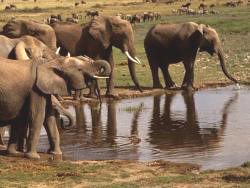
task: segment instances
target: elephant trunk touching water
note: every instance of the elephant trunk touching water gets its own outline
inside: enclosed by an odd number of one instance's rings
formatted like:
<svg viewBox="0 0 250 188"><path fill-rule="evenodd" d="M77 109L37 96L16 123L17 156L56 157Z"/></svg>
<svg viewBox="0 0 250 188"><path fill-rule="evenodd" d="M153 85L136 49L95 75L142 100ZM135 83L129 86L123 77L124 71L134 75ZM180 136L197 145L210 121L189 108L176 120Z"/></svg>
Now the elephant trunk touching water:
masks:
<svg viewBox="0 0 250 188"><path fill-rule="evenodd" d="M158 24L152 27L147 34L144 41L144 45L150 67L152 75L154 88L162 88L159 77L158 72L159 68L162 71L166 87L171 88L176 86L171 77L168 69L170 64L174 64L176 63L183 62L185 70L184 78L182 84L182 89L190 89L193 87L194 73L194 65L196 57L198 50L201 52L205 51L212 55L215 53L217 54L224 74L228 78L237 84L236 78L235 80L226 70L224 58L220 40L216 30L207 25L194 23L195 22L186 22L188 23L176 24Z"/></svg>
<svg viewBox="0 0 250 188"><path fill-rule="evenodd" d="M220 48L217 52L218 57L220 61L221 67L223 72L227 78L236 83L238 83L236 79L231 76L228 72L225 66L224 55L221 49Z"/></svg>

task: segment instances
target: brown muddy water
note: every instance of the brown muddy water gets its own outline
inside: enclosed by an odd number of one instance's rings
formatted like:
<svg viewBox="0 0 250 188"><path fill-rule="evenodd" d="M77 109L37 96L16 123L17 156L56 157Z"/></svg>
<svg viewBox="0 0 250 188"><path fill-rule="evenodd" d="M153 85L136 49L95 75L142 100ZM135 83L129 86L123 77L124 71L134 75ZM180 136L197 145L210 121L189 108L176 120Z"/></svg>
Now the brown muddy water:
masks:
<svg viewBox="0 0 250 188"><path fill-rule="evenodd" d="M71 130L61 132L61 144L64 155L66 159L77 160L104 160L115 159L128 160L149 161L161 159L178 162L186 162L200 164L203 170L212 169L220 169L237 166L250 159L250 88L242 86L240 90L236 90L233 86L222 88L216 88L203 90L190 94L186 94L181 92L176 94L150 97L146 97L103 103L101 108L96 104L83 104L75 106L70 106L68 110L75 116L77 127ZM43 131L39 148L40 151L45 151L48 147L47 138Z"/></svg>

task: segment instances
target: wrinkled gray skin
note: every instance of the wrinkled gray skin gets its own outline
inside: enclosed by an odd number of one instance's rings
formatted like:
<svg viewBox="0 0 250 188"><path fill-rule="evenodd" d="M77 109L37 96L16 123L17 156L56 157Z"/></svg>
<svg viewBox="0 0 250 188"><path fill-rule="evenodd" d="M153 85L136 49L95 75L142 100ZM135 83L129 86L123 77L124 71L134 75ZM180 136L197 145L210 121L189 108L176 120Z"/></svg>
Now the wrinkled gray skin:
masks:
<svg viewBox="0 0 250 188"><path fill-rule="evenodd" d="M21 37L25 35L29 35L34 37L41 41L45 44L50 48L55 51L56 51L56 38L54 30L48 25L44 23L32 20L13 19L9 21L8 22L7 24L3 26L3 30L2 34L8 37L13 38L17 38Z"/></svg>
<svg viewBox="0 0 250 188"><path fill-rule="evenodd" d="M131 57L135 58L136 54L134 44L134 40L133 31L131 25L128 21L124 20L114 17L107 17L99 16L92 19L89 23L84 26L81 26L77 24L56 23L50 24L55 29L57 41L57 45L62 48L60 52L63 55L67 55L68 51L73 56L82 55L86 55L94 59L102 59L107 60L110 64L111 68L111 72L110 77L107 82L107 87L106 96L114 96L114 63L113 59L112 46L120 49L124 54L127 50ZM137 79L135 69L135 63L128 59L128 65L131 77L137 89L142 90ZM94 89L92 88L90 95L93 97Z"/></svg>
<svg viewBox="0 0 250 188"><path fill-rule="evenodd" d="M229 79L236 83L238 82L227 72L225 67L224 56L219 37L216 31L212 28L208 26L201 24L197 24L193 22L187 22L189 23L177 24L158 24L152 27L147 34L144 41L144 45L150 67L151 69L153 81L153 88L162 88L162 86L159 79L158 70L160 68L163 74L166 86L166 88L170 88L175 87L175 83L173 82L169 73L168 68L170 64L174 64L182 61L186 70L182 85L182 88L192 90L193 86L194 72L194 66L195 60L198 50L202 52L205 51L212 55L215 53L217 54L220 61L221 66L224 73Z"/></svg>
<svg viewBox="0 0 250 188"><path fill-rule="evenodd" d="M0 35L0 57L11 59L23 60L39 58L42 58L47 60L51 60L57 58L57 56L53 50L52 50L48 47L42 42L34 37L30 36L27 35L19 38L12 39L5 36L4 35ZM62 114L69 118L70 124L71 125L68 126L72 126L71 123L73 123L73 117L69 115L65 109L62 109L58 106L61 103L54 103L59 104L54 108L58 110L61 109L60 111ZM3 145L3 139L2 134L3 136L6 128L0 128L0 141L1 141L0 145ZM21 146L23 142L24 141L19 141L21 142L19 148L23 148L23 146ZM24 133L25 136L28 133Z"/></svg>
<svg viewBox="0 0 250 188"><path fill-rule="evenodd" d="M40 158L36 150L36 147L39 141L40 133L43 124L47 130L50 146L49 153L57 154L61 154L59 133L56 125L55 114L55 110L52 106L51 99L51 95L68 95L70 90L76 90L83 89L85 85L83 78L84 74L95 76L99 76L101 72L100 69L100 64L103 64L101 69L109 64L105 61L100 62L88 62L80 57L66 57L45 63L38 60L29 60L25 61L0 58L0 91L0 126L12 125L11 126L10 136L8 144L7 152L12 155L17 155L17 144L19 137L23 137L21 134L23 128L28 124L29 126L29 136L27 142L27 153L24 153L26 157L35 159Z"/></svg>
<svg viewBox="0 0 250 188"><path fill-rule="evenodd" d="M34 37L30 36L23 36L19 38L12 39L2 35L0 35L0 45L1 43L0 50L0 57L2 57L10 59L17 59L21 60L39 58L43 58L49 60L55 59L57 57L54 51L52 50L42 42Z"/></svg>

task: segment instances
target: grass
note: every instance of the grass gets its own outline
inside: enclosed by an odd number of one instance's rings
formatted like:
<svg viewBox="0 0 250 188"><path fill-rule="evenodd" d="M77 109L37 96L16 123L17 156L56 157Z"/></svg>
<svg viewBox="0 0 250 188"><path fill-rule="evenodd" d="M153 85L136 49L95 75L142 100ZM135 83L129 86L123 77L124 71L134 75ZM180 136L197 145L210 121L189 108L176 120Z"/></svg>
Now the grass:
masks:
<svg viewBox="0 0 250 188"><path fill-rule="evenodd" d="M206 4L220 4L214 9L219 10L220 15L212 15L210 14L201 16L175 15L171 13L172 9L177 9L184 2L177 2L172 5L167 5L163 3L144 3L140 0L135 0L136 3L131 3L132 0L112 0L105 2L98 0L90 0L85 4L74 8L74 1L66 0L51 1L47 0L38 0L37 4L32 1L18 1L16 4L19 9L9 12L3 11L4 7L13 1L8 0L0 4L0 25L3 25L13 16L30 19L30 18L42 20L47 18L51 14L62 14L63 18L68 17L73 13L84 15L80 21L82 23L88 22L89 18L85 18L84 10L99 10L101 15L115 15L119 12L126 14L132 14L147 11L157 11L161 13L162 19L155 22L140 23L133 26L135 38L135 46L137 51L137 55L144 64L136 66L137 76L141 85L147 87L152 87L152 79L151 74L145 53L143 44L144 38L148 30L154 25L158 23L178 23L190 21L207 24L216 29L219 34L223 44L223 48L227 56L226 63L229 72L235 77L245 83L248 83L250 78L249 66L250 38L250 6L243 5L235 8L221 6L225 1L218 2L213 0L207 0ZM217 57L211 57L205 53L198 53L195 68L195 77L194 84L198 87L208 83L213 83L228 82L221 70ZM114 52L114 59L117 65L115 68L115 86L134 86L129 74L127 65L122 65L126 60L125 56L121 53L119 49L113 48ZM181 85L184 74L184 69L182 64L170 65L170 74L177 85ZM196 9L201 1L193 0L191 8ZM105 83L103 80L100 85L105 87ZM35 13L34 7L40 7ZM161 73L160 72L161 82L164 83Z"/></svg>
<svg viewBox="0 0 250 188"><path fill-rule="evenodd" d="M20 158L2 157L0 158L1 164L5 162L5 166L0 165L0 187L103 187L115 188L122 187L189 187L248 187L250 183L249 173L250 169L249 165L244 164L241 167L217 171L211 171L199 172L199 167L191 164L166 162L162 161L157 161L146 163L141 163L130 161L90 161L74 162L74 163L67 161L52 161L42 155L44 157L39 161L30 161Z"/></svg>

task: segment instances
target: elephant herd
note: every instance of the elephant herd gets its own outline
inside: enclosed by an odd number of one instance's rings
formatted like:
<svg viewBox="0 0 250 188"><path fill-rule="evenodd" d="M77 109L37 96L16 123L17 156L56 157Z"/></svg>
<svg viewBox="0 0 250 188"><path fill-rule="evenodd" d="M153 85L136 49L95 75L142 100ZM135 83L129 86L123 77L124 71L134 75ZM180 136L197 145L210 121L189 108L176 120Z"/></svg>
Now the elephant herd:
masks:
<svg viewBox="0 0 250 188"><path fill-rule="evenodd" d="M97 78L107 78L107 84L106 97L115 97L114 84L114 65L112 47L118 48L128 59L128 66L131 77L137 89L143 92L136 75L135 64L141 63L136 54L132 25L128 21L113 17L97 16L88 23L84 25L57 22L49 25L39 21L31 20L12 19L4 26L0 38L0 78L0 127L11 125L10 136L7 149L7 153L11 155L18 155L25 150L25 157L36 159L40 157L35 149L39 141L40 132L43 125L48 135L49 147L48 152L54 154L62 154L60 147L60 139L56 121L60 102L56 100L61 96L70 95L74 90L77 98L83 98L83 89L89 87L90 91L89 96L94 97L96 93L100 95ZM152 74L154 88L162 88L158 73L160 67L164 77L166 88L176 87L168 71L169 65L182 61L186 71L181 88L193 88L194 70L194 64L197 51L205 51L212 55L216 53L219 58L223 72L231 81L238 82L226 71L221 45L217 32L212 28L206 25L191 22L180 24L157 24L148 31L144 41L145 50ZM23 142L27 136L27 143Z"/></svg>

